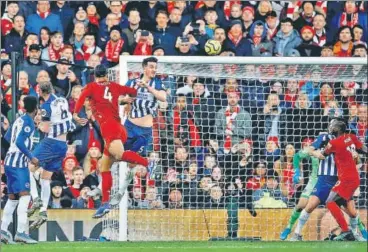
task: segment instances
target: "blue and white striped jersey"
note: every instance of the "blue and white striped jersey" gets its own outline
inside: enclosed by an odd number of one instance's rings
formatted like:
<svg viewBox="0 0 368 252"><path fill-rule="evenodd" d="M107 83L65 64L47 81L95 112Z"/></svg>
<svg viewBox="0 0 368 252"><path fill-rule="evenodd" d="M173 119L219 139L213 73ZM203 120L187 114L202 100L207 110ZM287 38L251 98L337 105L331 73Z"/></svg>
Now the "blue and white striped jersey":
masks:
<svg viewBox="0 0 368 252"><path fill-rule="evenodd" d="M5 139L10 143L9 149L5 158L5 165L16 168L24 168L28 167L28 163L33 157L31 151L33 142L32 141L33 136L35 128L33 119L27 114L17 119L12 126L5 135Z"/></svg>
<svg viewBox="0 0 368 252"><path fill-rule="evenodd" d="M318 176L337 176L337 170L333 154L329 155L325 159L320 161L319 166L318 172ZM323 151L325 147L329 141L335 138L334 136L326 133L321 133L318 137L312 144L312 145L315 149L319 149Z"/></svg>
<svg viewBox="0 0 368 252"><path fill-rule="evenodd" d="M75 125L72 121L72 115L69 110L69 106L68 102L65 98L61 97L57 97L55 94L51 94L48 100L41 105L42 121L50 121L50 130L46 137L51 138L56 138L61 135L65 134L75 129Z"/></svg>
<svg viewBox="0 0 368 252"><path fill-rule="evenodd" d="M143 117L147 115L151 115L155 118L157 114L158 100L146 89L148 88L141 88L135 83L141 78L137 78L135 79L129 80L126 84L126 86L131 87L137 89L137 96L135 100L132 105L131 113L130 114L131 118L139 118ZM161 79L160 79L156 77L150 81L149 86L154 88L157 90L164 90L164 87L162 83Z"/></svg>

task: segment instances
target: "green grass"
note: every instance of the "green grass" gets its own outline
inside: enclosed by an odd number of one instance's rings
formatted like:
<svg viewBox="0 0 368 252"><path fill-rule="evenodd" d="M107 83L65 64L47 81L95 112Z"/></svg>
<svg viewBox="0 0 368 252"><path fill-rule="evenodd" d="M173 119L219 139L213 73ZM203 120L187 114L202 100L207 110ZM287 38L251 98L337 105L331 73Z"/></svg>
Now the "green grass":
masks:
<svg viewBox="0 0 368 252"><path fill-rule="evenodd" d="M224 251L261 252L309 252L313 251L324 252L335 252L339 251L354 252L367 252L367 243L363 242L239 242L230 241L228 242L46 242L35 245L2 245L1 251L5 252L88 252L152 252L156 251L171 252L185 251L186 252L220 252Z"/></svg>

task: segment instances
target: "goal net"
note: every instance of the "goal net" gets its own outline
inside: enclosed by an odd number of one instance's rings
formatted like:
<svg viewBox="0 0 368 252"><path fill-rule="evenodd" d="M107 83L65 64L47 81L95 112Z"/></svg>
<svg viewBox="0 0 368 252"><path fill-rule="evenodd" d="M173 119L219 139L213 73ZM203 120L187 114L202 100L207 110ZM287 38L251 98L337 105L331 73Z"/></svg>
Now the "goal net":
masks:
<svg viewBox="0 0 368 252"><path fill-rule="evenodd" d="M146 241L164 241L224 239L266 240L279 240L280 234L289 223L289 219L297 203L312 192L313 163L309 157L295 161L300 150L311 144L321 132L326 132L329 119L336 116L345 118L349 123L349 127L365 142L366 133L360 130L359 122L366 120L367 106L367 58L260 58L215 57L159 57L157 74L167 93L167 102L160 102L152 131L153 138L148 155L150 162L149 168L140 167L119 206L106 217L103 224L105 235L113 240ZM320 206L312 214L303 231L303 240L323 240L332 233L340 232L338 226L324 206ZM120 66L110 69L109 79L125 84L129 78L138 78L142 73L142 57L121 56ZM361 177L361 186L355 193L356 204L365 225L367 218L367 161L358 157L356 161ZM114 169L114 193L125 176L126 164L122 163Z"/></svg>

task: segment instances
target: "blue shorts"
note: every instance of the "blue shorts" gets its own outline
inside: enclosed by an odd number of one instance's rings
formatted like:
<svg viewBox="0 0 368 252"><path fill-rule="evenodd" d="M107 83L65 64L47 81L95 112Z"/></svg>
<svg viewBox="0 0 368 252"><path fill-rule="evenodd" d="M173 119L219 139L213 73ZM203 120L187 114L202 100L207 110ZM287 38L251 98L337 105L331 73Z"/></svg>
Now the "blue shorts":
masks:
<svg viewBox="0 0 368 252"><path fill-rule="evenodd" d="M67 146L66 142L54 139L48 138L44 138L36 147L33 152L33 155L38 159L40 163L40 167L41 167L45 170L51 172L55 172L61 169L63 160L65 158L67 150Z"/></svg>
<svg viewBox="0 0 368 252"><path fill-rule="evenodd" d="M321 203L319 204L325 204L326 201L333 187L334 187L338 180L338 177L336 176L318 176L318 179L316 184L313 190L311 195L318 197Z"/></svg>
<svg viewBox="0 0 368 252"><path fill-rule="evenodd" d="M5 166L5 174L7 178L7 186L8 194L16 194L25 191L29 192L30 190L30 173L28 167L24 168L18 168L10 166Z"/></svg>
<svg viewBox="0 0 368 252"><path fill-rule="evenodd" d="M128 120L126 120L125 125L124 125L128 133L128 137L126 143L125 142L124 147L126 150L130 150L138 153L144 156L145 156L147 151L151 150L152 140L152 127L144 127L138 126L134 124Z"/></svg>

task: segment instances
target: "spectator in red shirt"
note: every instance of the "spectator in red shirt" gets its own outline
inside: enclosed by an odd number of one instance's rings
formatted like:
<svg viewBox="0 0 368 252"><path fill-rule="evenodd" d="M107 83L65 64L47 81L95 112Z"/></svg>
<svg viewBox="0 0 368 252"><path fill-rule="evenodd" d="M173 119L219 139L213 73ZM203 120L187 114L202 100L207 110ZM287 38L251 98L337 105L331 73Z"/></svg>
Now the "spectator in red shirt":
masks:
<svg viewBox="0 0 368 252"><path fill-rule="evenodd" d="M17 2L15 1L8 1L7 7L5 12L1 19L1 32L2 36L6 36L12 30L13 26L14 18L17 14L19 11L19 7Z"/></svg>
<svg viewBox="0 0 368 252"><path fill-rule="evenodd" d="M70 156L72 155L65 157L63 161L62 168L63 168L64 176L66 181L66 185L69 186L72 184L73 175L72 172L74 167L78 166L78 162L75 156Z"/></svg>
<svg viewBox="0 0 368 252"><path fill-rule="evenodd" d="M257 190L261 188L262 188L265 183L265 178L267 171L267 163L263 160L259 160L261 161L255 162L255 164L253 172L253 176L249 179L247 180L246 184L246 188L252 190Z"/></svg>
<svg viewBox="0 0 368 252"><path fill-rule="evenodd" d="M284 98L286 106L287 107L294 107L298 96L298 87L299 85L297 80L293 80L291 79L287 81L287 84Z"/></svg>
<svg viewBox="0 0 368 252"><path fill-rule="evenodd" d="M119 58L121 54L125 52L128 53L129 50L127 38L122 36L120 27L118 25L114 26L110 29L110 39L107 43L105 49L105 59L107 62L108 67L112 67L116 66L119 62Z"/></svg>
<svg viewBox="0 0 368 252"><path fill-rule="evenodd" d="M80 195L80 191L82 183L83 185L84 176L85 178L83 168L79 166L77 166L72 169L72 184L68 186L74 197L74 198L78 198Z"/></svg>

